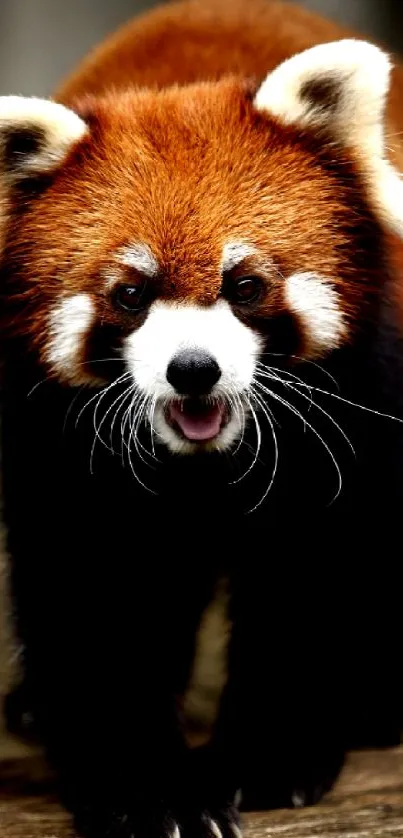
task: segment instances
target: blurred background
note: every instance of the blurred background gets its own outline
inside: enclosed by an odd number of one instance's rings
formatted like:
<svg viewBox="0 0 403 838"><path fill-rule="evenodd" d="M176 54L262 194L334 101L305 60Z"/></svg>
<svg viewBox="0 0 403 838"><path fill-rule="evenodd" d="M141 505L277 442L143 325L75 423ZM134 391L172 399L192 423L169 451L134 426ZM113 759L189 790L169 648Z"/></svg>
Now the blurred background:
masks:
<svg viewBox="0 0 403 838"><path fill-rule="evenodd" d="M0 0L0 94L13 93L32 95L49 95L60 80L92 46L102 39L105 35L137 13L158 4L155 0ZM403 0L300 0L302 5L354 27L364 34L375 37L392 50L403 53Z"/></svg>

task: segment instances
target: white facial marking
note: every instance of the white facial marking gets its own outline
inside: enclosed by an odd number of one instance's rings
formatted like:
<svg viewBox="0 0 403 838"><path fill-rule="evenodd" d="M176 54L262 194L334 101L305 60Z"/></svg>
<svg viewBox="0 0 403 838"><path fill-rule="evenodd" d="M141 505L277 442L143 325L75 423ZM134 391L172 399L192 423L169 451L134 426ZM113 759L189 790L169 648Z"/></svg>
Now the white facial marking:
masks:
<svg viewBox="0 0 403 838"><path fill-rule="evenodd" d="M330 286L329 281L314 273L304 272L292 274L287 280L285 291L288 304L294 313L299 317L302 322L308 345L309 357L315 357L338 347L342 339L346 336L347 330L343 317L337 292Z"/></svg>
<svg viewBox="0 0 403 838"><path fill-rule="evenodd" d="M254 370L255 360L260 347L260 340L254 332L235 317L226 301L219 301L212 306L204 308L192 305L177 305L160 302L154 303L144 324L127 338L126 343L125 356L138 385L144 393L166 398L176 395L166 379L166 371L169 363L178 352L187 348L199 348L213 356L221 368L223 379L232 384L239 391L249 386Z"/></svg>
<svg viewBox="0 0 403 838"><path fill-rule="evenodd" d="M12 179L17 179L32 174L44 172L51 170L61 163L66 156L73 144L81 140L88 131L87 125L77 114L62 105L49 100L16 96L2 96L0 100L0 148L11 131L37 131L43 133L43 140L39 136L38 150L33 152L21 153L16 158L14 166L7 161L7 176Z"/></svg>
<svg viewBox="0 0 403 838"><path fill-rule="evenodd" d="M74 384L86 383L89 377L85 373L82 363L82 352L85 339L93 322L95 312L93 303L89 295L82 293L64 299L55 307L51 313L49 322L50 340L47 352L47 360L53 369Z"/></svg>
<svg viewBox="0 0 403 838"><path fill-rule="evenodd" d="M150 277L155 276L158 272L159 266L157 261L148 245L143 243L135 243L120 250L116 255L116 260L126 267L133 268Z"/></svg>
<svg viewBox="0 0 403 838"><path fill-rule="evenodd" d="M229 242L223 246L222 265L221 269L223 273L230 271L247 258L252 256L256 256L257 252L255 248L247 243L234 241L235 242Z"/></svg>
<svg viewBox="0 0 403 838"><path fill-rule="evenodd" d="M105 283L106 289L109 290L113 289L116 284L122 281L122 272L117 268L113 268L109 267L102 270L101 275Z"/></svg>
<svg viewBox="0 0 403 838"><path fill-rule="evenodd" d="M139 389L156 404L153 422L156 432L172 450L186 452L194 451L194 444L182 439L166 422L164 416L164 406L178 396L166 377L167 367L176 354L187 348L199 349L214 357L221 370L221 377L213 391L214 396L234 399L245 393L252 380L257 356L261 347L261 340L255 332L236 318L226 301L219 301L212 306L204 308L192 305L179 305L157 302L152 305L145 323L126 339L124 349L126 363ZM227 448L241 432L240 418L233 412L231 419L214 442L216 448Z"/></svg>

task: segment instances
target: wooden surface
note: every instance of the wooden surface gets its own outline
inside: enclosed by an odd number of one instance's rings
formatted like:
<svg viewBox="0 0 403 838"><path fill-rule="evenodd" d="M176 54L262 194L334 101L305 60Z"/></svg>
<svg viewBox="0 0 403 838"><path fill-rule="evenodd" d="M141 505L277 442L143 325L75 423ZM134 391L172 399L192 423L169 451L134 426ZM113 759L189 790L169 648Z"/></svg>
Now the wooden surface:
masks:
<svg viewBox="0 0 403 838"><path fill-rule="evenodd" d="M316 838L342 838L392 838L403 835L403 748L380 752L355 753L351 756L335 789L320 805L309 809L253 814L244 817L244 828L245 838ZM74 838L68 818L50 793L38 761L33 759L4 761L0 773L0 838Z"/></svg>

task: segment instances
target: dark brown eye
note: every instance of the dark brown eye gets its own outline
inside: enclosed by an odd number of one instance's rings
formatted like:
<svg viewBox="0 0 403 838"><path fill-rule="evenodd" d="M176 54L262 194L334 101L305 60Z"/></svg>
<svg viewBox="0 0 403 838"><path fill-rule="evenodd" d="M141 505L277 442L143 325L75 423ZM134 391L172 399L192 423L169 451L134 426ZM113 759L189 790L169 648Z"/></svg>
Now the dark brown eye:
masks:
<svg viewBox="0 0 403 838"><path fill-rule="evenodd" d="M124 310L130 312L136 312L146 305L147 298L146 289L147 283L145 279L144 279L130 285L120 286L116 289L114 296L115 304Z"/></svg>
<svg viewBox="0 0 403 838"><path fill-rule="evenodd" d="M252 275L240 277L233 281L227 291L227 297L236 304L246 304L255 301L260 295L262 288L262 282L259 277Z"/></svg>

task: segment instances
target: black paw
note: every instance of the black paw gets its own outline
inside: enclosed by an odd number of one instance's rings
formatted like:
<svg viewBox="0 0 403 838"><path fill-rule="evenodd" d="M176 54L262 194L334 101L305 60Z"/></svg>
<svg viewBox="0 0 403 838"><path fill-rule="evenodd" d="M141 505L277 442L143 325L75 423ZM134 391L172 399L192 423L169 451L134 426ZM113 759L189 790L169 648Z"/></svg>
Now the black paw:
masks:
<svg viewBox="0 0 403 838"><path fill-rule="evenodd" d="M262 765L259 775L249 776L242 789L242 808L247 811L283 808L300 808L317 804L327 792L331 790L338 776L343 763L343 756L340 752L318 762L307 759L299 768L294 765L290 771L285 770L283 765L279 764L279 768L274 767L269 773Z"/></svg>
<svg viewBox="0 0 403 838"><path fill-rule="evenodd" d="M239 817L236 809L231 807L225 810L215 811L187 812L176 816L158 806L150 806L147 813L138 810L130 813L109 809L92 808L88 807L76 812L74 819L74 824L78 834L84 838L241 838L241 832L239 824Z"/></svg>
<svg viewBox="0 0 403 838"><path fill-rule="evenodd" d="M4 709L6 720L7 728L9 732L21 738L35 742L37 739L37 732L35 724L35 720L31 708L31 699L28 688L24 681L10 693L6 697Z"/></svg>
<svg viewBox="0 0 403 838"><path fill-rule="evenodd" d="M80 811L76 811L74 815L74 826L81 838L180 838L179 825L173 816L159 805L150 806L147 812L142 812L140 808L135 811L129 812L118 809L94 807L83 807Z"/></svg>
<svg viewBox="0 0 403 838"><path fill-rule="evenodd" d="M180 838L241 838L242 835L240 825L239 813L235 807L230 806L220 809L204 810L198 813L193 813L183 818L179 826Z"/></svg>
<svg viewBox="0 0 403 838"><path fill-rule="evenodd" d="M333 782L311 780L311 782L307 781L303 784L296 785L296 787L291 790L290 798L287 804L288 807L299 808L316 805L322 798L332 788Z"/></svg>
<svg viewBox="0 0 403 838"><path fill-rule="evenodd" d="M338 777L344 761L344 754L340 751L336 751L328 754L325 759L314 762L307 761L301 770L295 774L291 795L290 805L295 808L300 808L314 805L319 802L324 795L330 791Z"/></svg>

